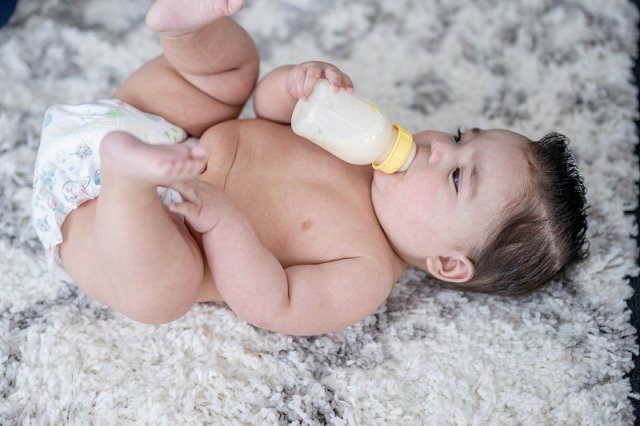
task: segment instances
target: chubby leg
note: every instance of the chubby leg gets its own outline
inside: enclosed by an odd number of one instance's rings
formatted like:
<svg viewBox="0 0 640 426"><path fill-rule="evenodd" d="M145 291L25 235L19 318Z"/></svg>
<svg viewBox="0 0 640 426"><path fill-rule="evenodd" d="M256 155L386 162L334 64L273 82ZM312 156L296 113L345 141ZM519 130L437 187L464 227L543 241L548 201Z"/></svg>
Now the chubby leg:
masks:
<svg viewBox="0 0 640 426"><path fill-rule="evenodd" d="M147 22L152 29L159 32L164 54L144 65L131 76L116 92L115 97L131 104L144 111L154 113L183 128L192 135L199 136L212 125L236 117L251 94L257 79L259 67L259 58L255 44L247 32L228 16L241 8L244 1L202 0L156 0L147 14Z"/></svg>
<svg viewBox="0 0 640 426"><path fill-rule="evenodd" d="M204 25L217 18L232 15L239 11L244 5L244 0L156 0L147 13L146 20L148 26L156 32L175 32L188 31L196 27Z"/></svg>
<svg viewBox="0 0 640 426"><path fill-rule="evenodd" d="M100 147L102 185L100 196L70 214L63 226L63 241L60 251L64 267L80 288L93 298L112 307L137 321L148 323L164 323L178 318L188 311L196 301L202 287L204 268L203 259L199 246L184 224L162 204L156 193L156 186L164 186L183 179L197 176L205 165L206 153L202 147L184 144L178 145L148 145L128 133L112 132L105 137Z"/></svg>

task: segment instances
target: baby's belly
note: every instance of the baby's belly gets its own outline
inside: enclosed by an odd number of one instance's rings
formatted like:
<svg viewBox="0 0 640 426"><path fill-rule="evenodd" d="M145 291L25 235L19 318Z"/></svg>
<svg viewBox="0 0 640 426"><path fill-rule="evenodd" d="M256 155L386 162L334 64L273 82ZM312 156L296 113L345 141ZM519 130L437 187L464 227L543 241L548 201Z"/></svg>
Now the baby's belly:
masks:
<svg viewBox="0 0 640 426"><path fill-rule="evenodd" d="M207 138L207 134L203 135L202 142L211 154L208 168L201 178L223 189L250 221L260 241L276 258L284 268L295 265L318 264L356 256L369 249L371 242L385 252L389 249L375 216L370 198L371 168L351 166L337 159L309 142L294 135L289 127L256 120L222 124L234 132L233 125L240 126L243 139L238 143L237 138ZM203 300L221 300L211 276L207 269L203 291Z"/></svg>

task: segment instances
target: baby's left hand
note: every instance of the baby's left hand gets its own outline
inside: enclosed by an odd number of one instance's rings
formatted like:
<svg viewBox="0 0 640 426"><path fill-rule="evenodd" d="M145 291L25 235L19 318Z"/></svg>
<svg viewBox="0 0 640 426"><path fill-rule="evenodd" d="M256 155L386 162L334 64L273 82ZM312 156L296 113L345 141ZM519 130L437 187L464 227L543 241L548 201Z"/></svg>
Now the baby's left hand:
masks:
<svg viewBox="0 0 640 426"><path fill-rule="evenodd" d="M297 65L288 72L286 79L286 85L289 92L294 98L298 99L307 100L313 91L314 87L320 79L326 79L330 84L332 90L336 92L343 89L351 93L353 92L353 84L349 76L341 71L335 66L329 63L317 61L308 61Z"/></svg>

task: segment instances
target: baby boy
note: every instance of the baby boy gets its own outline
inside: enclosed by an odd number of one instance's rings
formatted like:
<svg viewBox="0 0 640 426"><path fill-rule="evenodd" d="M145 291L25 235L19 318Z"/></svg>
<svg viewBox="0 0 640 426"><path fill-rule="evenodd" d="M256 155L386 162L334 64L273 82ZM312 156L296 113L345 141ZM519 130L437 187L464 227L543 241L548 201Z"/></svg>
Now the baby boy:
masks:
<svg viewBox="0 0 640 426"><path fill-rule="evenodd" d="M242 319L262 328L297 335L311 335L337 330L360 321L381 305L408 264L425 270L451 288L509 295L522 295L541 287L565 267L585 257L585 191L564 137L553 132L535 143L512 131L473 129L452 134L427 129L413 135L419 149L407 172L386 175L367 166L349 165L292 132L289 122L296 101L307 98L320 78L328 80L334 90L354 90L350 78L331 64L313 61L274 69L257 82L259 59L256 48L249 35L228 16L240 11L243 1L202 0L198 1L157 0L147 14L147 24L160 34L164 54L141 67L116 92L113 99L82 105L53 107L47 112L36 167L33 204L34 223L54 269L66 273L87 295L143 323L165 323L183 316L196 302L223 300ZM236 119L251 93L257 119Z"/></svg>

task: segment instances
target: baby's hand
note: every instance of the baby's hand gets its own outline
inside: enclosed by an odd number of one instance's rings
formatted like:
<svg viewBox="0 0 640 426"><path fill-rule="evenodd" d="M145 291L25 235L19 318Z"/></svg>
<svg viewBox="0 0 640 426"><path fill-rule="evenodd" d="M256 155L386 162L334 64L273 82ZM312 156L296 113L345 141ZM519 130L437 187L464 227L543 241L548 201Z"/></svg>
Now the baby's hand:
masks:
<svg viewBox="0 0 640 426"><path fill-rule="evenodd" d="M294 98L298 99L307 100L313 91L314 87L320 79L327 79L331 86L331 89L335 92L344 89L351 93L353 92L353 84L349 76L342 72L335 66L328 63L316 61L309 61L297 65L288 72L286 79L286 85L289 92Z"/></svg>
<svg viewBox="0 0 640 426"><path fill-rule="evenodd" d="M183 199L182 203L173 203L169 206L169 210L176 213L184 215L187 222L197 231L201 233L205 233L215 228L223 215L230 210L231 202L223 191L216 187L200 179L194 178L175 182L169 185L174 189L179 192Z"/></svg>

